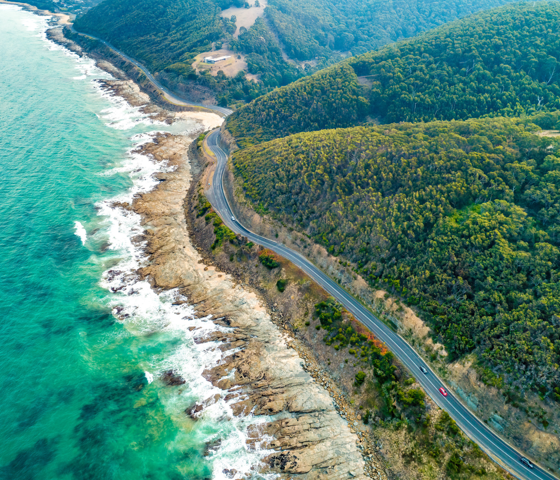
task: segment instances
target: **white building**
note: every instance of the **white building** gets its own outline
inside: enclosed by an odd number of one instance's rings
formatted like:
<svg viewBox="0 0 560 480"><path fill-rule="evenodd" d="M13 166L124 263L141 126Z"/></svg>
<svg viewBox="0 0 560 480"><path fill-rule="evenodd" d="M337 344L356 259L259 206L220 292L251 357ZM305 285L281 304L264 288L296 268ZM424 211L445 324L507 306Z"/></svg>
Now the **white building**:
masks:
<svg viewBox="0 0 560 480"><path fill-rule="evenodd" d="M217 63L228 59L232 57L230 56L224 56L216 58L210 57L206 57L204 58L204 62L210 64L215 64Z"/></svg>

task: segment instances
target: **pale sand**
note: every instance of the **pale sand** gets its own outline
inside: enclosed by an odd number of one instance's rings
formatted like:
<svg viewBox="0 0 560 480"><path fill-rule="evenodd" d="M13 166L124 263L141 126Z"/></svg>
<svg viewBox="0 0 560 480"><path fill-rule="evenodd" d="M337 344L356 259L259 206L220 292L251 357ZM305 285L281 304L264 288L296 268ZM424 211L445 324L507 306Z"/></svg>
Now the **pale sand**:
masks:
<svg viewBox="0 0 560 480"><path fill-rule="evenodd" d="M218 127L222 125L224 118L214 113L206 112L176 112L175 116L179 118L191 119L195 119L200 121L204 126L205 130L211 130Z"/></svg>
<svg viewBox="0 0 560 480"><path fill-rule="evenodd" d="M65 13L57 13L51 12L47 10L42 10L32 5L26 3L18 2L13 2L5 0L0 0L0 4L5 4L18 5L23 7L31 11L43 12L48 15L56 16L60 25L68 25L72 24L70 15Z"/></svg>

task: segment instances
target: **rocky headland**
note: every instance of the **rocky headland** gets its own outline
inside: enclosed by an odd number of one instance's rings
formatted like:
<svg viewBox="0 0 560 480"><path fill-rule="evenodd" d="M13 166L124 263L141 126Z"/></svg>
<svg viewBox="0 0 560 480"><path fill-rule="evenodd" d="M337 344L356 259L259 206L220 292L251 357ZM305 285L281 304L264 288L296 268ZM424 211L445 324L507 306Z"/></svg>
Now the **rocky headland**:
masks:
<svg viewBox="0 0 560 480"><path fill-rule="evenodd" d="M351 423L341 416L327 389L317 381L319 368L310 366L293 347L290 336L273 322L264 304L256 293L238 283L234 277L206 264L190 241L184 203L192 178L188 152L189 139L171 135L159 135L154 142L143 146L144 152L174 168L172 172L158 174L160 183L156 189L136 199L130 207L142 216L146 229L147 252L150 263L138 273L150 281L154 289L178 289L195 307L199 317L210 315L217 324L229 327L228 332L215 332L207 337L200 337L197 342L219 342L224 355L223 362L204 371L205 378L223 391L223 395L236 415L264 415L270 420L250 431L250 442L273 452L264 459L264 470L280 474L285 478L319 479L368 478L366 470L373 472L372 466L367 466L359 447L363 442ZM194 418L203 414L205 406L216 401L212 397L191 408L188 413Z"/></svg>
<svg viewBox="0 0 560 480"><path fill-rule="evenodd" d="M198 317L209 317L215 323L229 329L197 338L197 343L217 342L223 354L221 363L206 368L202 376L224 392L222 396L235 414L264 416L268 421L254 426L248 433L248 447L268 450L260 469L262 473L275 473L281 478L323 479L370 478L386 478L380 466L367 456L371 449L357 427L357 420L346 407L343 395L335 393L335 387L325 380L323 369L295 347L289 334L273 322L270 311L257 293L203 259L190 241L184 204L192 179L192 167L188 152L194 138L181 135L159 134L150 142L141 146L137 153L149 155L156 161L165 163L165 173L157 173L158 186L150 192L136 197L132 204L118 203L112 207L132 210L141 216L145 234L135 240L145 245L148 262L137 274L147 280L156 291L176 289L194 306ZM156 121L170 123L182 119L196 119L204 125L203 129L215 128L223 122L219 116L205 112L163 107L154 103L149 89L142 88L111 60L95 54L97 66L111 74L115 79L101 82L103 89L123 98ZM79 55L85 54L84 49L74 41L65 37L62 28L52 28L48 34L49 38ZM194 420L204 414L204 408L217 402L215 396L197 403L184 412ZM172 389L185 381L171 370L162 375L161 381ZM228 478L245 478L250 472L223 471Z"/></svg>

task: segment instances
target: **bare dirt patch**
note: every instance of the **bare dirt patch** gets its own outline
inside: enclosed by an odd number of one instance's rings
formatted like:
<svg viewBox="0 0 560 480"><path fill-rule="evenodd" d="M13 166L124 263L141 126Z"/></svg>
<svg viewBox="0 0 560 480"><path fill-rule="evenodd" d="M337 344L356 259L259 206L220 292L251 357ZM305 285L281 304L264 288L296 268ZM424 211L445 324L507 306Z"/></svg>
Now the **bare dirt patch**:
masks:
<svg viewBox="0 0 560 480"><path fill-rule="evenodd" d="M247 63L244 56L237 53L231 50L223 49L202 53L196 57L192 67L199 73L207 70L212 76L216 76L220 70L228 77L233 77L239 73L240 71L247 70ZM229 56L230 58L215 64L209 64L204 62L204 58L207 57L217 58L224 56Z"/></svg>
<svg viewBox="0 0 560 480"><path fill-rule="evenodd" d="M443 345L439 343L434 343L430 335L431 330L422 319L418 317L412 309L399 303L396 298L392 297L386 292L382 290L378 290L374 294L375 299L383 304L383 309L391 314L392 321L396 323L402 333L407 333L422 343L426 350L438 352L439 355L444 357L448 355Z"/></svg>
<svg viewBox="0 0 560 480"><path fill-rule="evenodd" d="M264 11L267 5L267 0L259 0L260 5L259 7L255 6L255 0L247 2L252 6L249 8L240 8L232 7L221 12L221 17L228 18L235 15L237 29L234 34L234 38L238 37L240 32L240 28L244 27L248 30L255 23L256 19L264 15Z"/></svg>
<svg viewBox="0 0 560 480"><path fill-rule="evenodd" d="M525 452L528 456L557 471L560 467L560 410L551 399L543 401L530 391L519 392L519 398L513 401L520 404L520 409L511 403L504 402L504 396L500 390L483 384L479 376L472 366L475 357L468 357L447 366L446 380L460 396L464 403L499 434L511 443ZM545 426L538 418L546 419Z"/></svg>
<svg viewBox="0 0 560 480"><path fill-rule="evenodd" d="M560 131L558 130L543 130L537 133L538 136L549 137L560 137Z"/></svg>

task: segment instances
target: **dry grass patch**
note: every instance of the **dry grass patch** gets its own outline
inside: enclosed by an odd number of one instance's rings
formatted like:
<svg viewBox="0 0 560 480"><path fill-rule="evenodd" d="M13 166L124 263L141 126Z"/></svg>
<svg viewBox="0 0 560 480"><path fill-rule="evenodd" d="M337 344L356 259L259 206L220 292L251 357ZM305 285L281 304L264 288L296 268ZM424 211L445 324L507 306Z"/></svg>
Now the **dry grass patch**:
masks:
<svg viewBox="0 0 560 480"><path fill-rule="evenodd" d="M259 0L260 6L258 7L255 6L255 0L249 0L250 8L240 8L232 7L221 12L221 17L228 18L235 16L237 29L234 35L234 38L238 38L242 26L248 30L255 23L256 19L264 15L264 11L267 5L267 0Z"/></svg>
<svg viewBox="0 0 560 480"><path fill-rule="evenodd" d="M247 70L247 63L244 56L237 53L231 50L223 49L202 53L196 56L192 67L199 73L207 70L212 76L216 76L220 70L228 77L235 77L240 71ZM228 56L231 58L215 64L208 64L204 62L204 57L209 57L218 58L216 57Z"/></svg>

